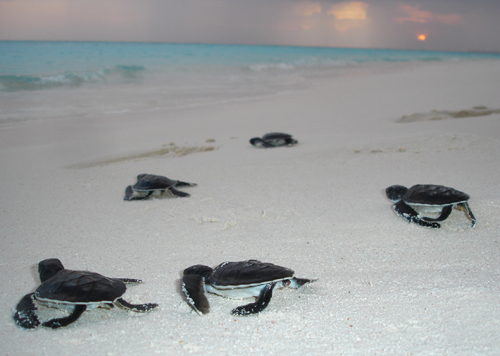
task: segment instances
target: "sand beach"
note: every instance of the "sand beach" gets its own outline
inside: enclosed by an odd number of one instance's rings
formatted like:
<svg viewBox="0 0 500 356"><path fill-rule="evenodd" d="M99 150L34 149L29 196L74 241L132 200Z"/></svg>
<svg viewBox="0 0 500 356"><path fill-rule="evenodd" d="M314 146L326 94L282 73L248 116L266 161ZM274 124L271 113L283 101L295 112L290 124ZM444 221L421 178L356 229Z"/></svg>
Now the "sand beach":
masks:
<svg viewBox="0 0 500 356"><path fill-rule="evenodd" d="M91 107L91 103L76 100L73 89L43 94L61 96L70 108L66 118L4 122L0 126L1 263L0 332L2 355L310 355L500 355L500 190L500 61L477 60L452 62L423 62L381 67L367 65L362 74L340 76L300 90L196 107L145 111L139 121L136 112L94 113L85 117L71 116L71 108ZM14 307L22 296L38 287L37 263L42 259L58 257L68 269L95 271L110 277L141 278L144 283L129 287L124 297L132 303L155 302L160 306L150 313L138 314L118 309L86 311L73 325L55 331L41 327L33 331L21 330L12 319ZM199 317L182 299L178 283L184 268L197 264L215 266L224 261L236 261L255 259L292 268L298 277L319 279L298 290L276 290L266 311L252 317L237 317L230 314L232 308L249 302L210 295L211 313ZM421 183L446 185L468 193L477 224L473 229L463 213L455 210L439 229L430 229L407 223L395 214L383 190L392 184L412 185ZM141 173L150 173L199 184L182 190L191 194L190 198L165 198L127 202L123 200L124 190ZM274 131L291 133L300 143L292 148L256 149L247 140ZM44 320L63 313L40 306L38 315ZM1 93L2 105L11 105L10 93Z"/></svg>

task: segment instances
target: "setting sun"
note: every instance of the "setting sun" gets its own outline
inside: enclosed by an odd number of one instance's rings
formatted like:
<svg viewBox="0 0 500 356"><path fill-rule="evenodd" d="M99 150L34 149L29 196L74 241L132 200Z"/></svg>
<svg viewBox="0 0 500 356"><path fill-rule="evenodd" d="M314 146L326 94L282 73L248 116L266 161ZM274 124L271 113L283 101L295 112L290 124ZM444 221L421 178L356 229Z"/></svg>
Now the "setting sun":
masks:
<svg viewBox="0 0 500 356"><path fill-rule="evenodd" d="M425 41L426 39L426 35L422 34L421 34L417 36L417 39L420 41Z"/></svg>

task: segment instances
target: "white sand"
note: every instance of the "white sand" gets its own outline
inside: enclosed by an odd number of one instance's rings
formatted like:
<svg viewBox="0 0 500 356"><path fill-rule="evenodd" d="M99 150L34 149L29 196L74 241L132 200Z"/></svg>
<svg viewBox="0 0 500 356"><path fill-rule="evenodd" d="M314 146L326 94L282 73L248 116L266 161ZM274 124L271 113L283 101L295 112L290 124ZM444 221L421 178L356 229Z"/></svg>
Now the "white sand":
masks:
<svg viewBox="0 0 500 356"><path fill-rule="evenodd" d="M397 123L402 116L439 110L458 111L479 106L500 109L500 62L430 63L334 80L316 88L230 104L173 111L155 111L140 118L124 114L0 125L1 238L0 355L145 355L162 354L237 355L258 354L293 355L496 355L500 354L500 190L500 114L444 120ZM87 311L77 322L64 329L25 331L13 324L12 311L19 299L39 284L36 267L39 260L57 256L67 268L95 271L112 277L143 278L144 284L129 287L125 298L132 302L157 302L161 306L151 313L137 314L116 309ZM268 308L258 316L233 317L229 310L250 301L228 300L210 294L211 312L202 317L191 311L178 292L180 271L193 264L217 265L225 260L259 259L292 268L299 277L320 278L317 282L299 290L277 290ZM478 223L473 230L464 214L456 211L436 230L408 224L394 214L383 190L391 184L439 183L467 192ZM123 202L123 191L140 172L157 174L200 184L183 190L192 194L190 198ZM263 150L251 147L247 139L272 131L291 132L300 142L296 147ZM172 153L153 157L136 156L166 148L173 141L178 148L215 146L215 150L178 156ZM61 314L51 309L39 308L40 317L46 319Z"/></svg>

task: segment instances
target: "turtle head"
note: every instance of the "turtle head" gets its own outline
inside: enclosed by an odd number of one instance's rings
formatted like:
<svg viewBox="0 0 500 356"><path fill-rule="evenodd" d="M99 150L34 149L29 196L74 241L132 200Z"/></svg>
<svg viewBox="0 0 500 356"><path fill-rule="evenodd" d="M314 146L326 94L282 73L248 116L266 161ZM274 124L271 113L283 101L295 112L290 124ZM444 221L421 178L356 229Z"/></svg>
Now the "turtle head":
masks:
<svg viewBox="0 0 500 356"><path fill-rule="evenodd" d="M47 259L40 262L39 263L38 270L41 282L43 283L44 282L51 277L60 271L64 269L64 268L60 260L55 258L51 258L53 259Z"/></svg>
<svg viewBox="0 0 500 356"><path fill-rule="evenodd" d="M185 269L183 273L184 276L189 275L199 275L206 279L212 274L213 270L212 268L204 265L195 265Z"/></svg>
<svg viewBox="0 0 500 356"><path fill-rule="evenodd" d="M402 198L403 196L407 191L409 189L401 185L394 185L387 188L386 189L386 194L389 199L393 202L399 202Z"/></svg>

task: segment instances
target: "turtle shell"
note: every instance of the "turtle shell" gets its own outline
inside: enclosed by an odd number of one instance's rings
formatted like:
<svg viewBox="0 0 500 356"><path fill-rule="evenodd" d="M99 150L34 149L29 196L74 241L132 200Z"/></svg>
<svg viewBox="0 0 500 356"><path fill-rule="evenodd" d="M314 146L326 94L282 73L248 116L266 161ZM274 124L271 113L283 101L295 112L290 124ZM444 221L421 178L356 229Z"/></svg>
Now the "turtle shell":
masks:
<svg viewBox="0 0 500 356"><path fill-rule="evenodd" d="M94 272L66 270L66 269L59 272L41 284L37 289L35 293L35 298L50 301L67 304L90 304L104 302L112 302L125 293L126 289L125 283L118 279L109 278Z"/></svg>
<svg viewBox="0 0 500 356"><path fill-rule="evenodd" d="M405 203L419 205L438 205L443 206L457 204L466 201L471 197L467 194L449 187L438 185L414 185L403 195L402 199Z"/></svg>
<svg viewBox="0 0 500 356"><path fill-rule="evenodd" d="M257 285L285 279L293 277L294 271L290 269L272 264L273 263L265 263L254 260L247 260L249 261L231 262L225 262L216 267L209 278L208 283L215 286L234 286Z"/></svg>
<svg viewBox="0 0 500 356"><path fill-rule="evenodd" d="M172 180L166 177L157 175L149 174L143 174L138 176L138 181L133 187L135 190L139 191L162 190L170 188L174 186L178 181Z"/></svg>
<svg viewBox="0 0 500 356"><path fill-rule="evenodd" d="M292 138L292 135L284 133L272 132L273 133L268 133L263 136L262 139L264 141L268 141L282 139L287 139Z"/></svg>

